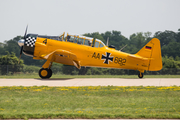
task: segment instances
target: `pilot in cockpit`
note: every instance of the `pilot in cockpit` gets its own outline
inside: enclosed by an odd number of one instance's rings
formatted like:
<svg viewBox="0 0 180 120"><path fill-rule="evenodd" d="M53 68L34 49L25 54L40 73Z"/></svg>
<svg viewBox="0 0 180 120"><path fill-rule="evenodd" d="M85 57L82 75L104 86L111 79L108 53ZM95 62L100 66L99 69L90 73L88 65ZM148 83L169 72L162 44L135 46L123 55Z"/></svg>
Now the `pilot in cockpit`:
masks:
<svg viewBox="0 0 180 120"><path fill-rule="evenodd" d="M67 41L70 42L70 36L67 36Z"/></svg>
<svg viewBox="0 0 180 120"><path fill-rule="evenodd" d="M91 46L91 43L88 39L88 45Z"/></svg>

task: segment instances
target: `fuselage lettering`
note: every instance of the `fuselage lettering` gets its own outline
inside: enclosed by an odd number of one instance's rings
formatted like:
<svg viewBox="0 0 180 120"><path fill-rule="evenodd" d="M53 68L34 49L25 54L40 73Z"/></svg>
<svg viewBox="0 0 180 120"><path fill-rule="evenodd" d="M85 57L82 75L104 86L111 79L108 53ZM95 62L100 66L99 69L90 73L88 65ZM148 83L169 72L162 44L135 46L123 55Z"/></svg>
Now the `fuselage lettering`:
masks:
<svg viewBox="0 0 180 120"><path fill-rule="evenodd" d="M115 63L121 65L119 66L125 65L126 61L126 59L124 58L115 57L114 62Z"/></svg>
<svg viewBox="0 0 180 120"><path fill-rule="evenodd" d="M46 39L42 42L45 44L47 44L47 39Z"/></svg>
<svg viewBox="0 0 180 120"><path fill-rule="evenodd" d="M92 58L99 59L100 59L100 53L95 54L97 53L95 51L94 54L93 53Z"/></svg>

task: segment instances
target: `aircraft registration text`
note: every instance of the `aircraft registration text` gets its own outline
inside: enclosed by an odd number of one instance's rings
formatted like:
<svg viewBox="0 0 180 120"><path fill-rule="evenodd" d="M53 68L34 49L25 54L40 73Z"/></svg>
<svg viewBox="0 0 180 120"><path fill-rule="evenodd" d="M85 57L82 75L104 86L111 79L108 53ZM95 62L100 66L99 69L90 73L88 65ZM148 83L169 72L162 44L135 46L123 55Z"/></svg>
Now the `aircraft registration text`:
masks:
<svg viewBox="0 0 180 120"><path fill-rule="evenodd" d="M109 64L109 61L116 63L114 64L119 64L121 66L125 65L126 61L126 59L124 58L119 57L115 57L115 58L114 60L114 56L111 56L110 58L111 53L106 52L106 55L103 55L102 53L102 55L99 53L94 52L92 56L92 58L104 60L104 64Z"/></svg>

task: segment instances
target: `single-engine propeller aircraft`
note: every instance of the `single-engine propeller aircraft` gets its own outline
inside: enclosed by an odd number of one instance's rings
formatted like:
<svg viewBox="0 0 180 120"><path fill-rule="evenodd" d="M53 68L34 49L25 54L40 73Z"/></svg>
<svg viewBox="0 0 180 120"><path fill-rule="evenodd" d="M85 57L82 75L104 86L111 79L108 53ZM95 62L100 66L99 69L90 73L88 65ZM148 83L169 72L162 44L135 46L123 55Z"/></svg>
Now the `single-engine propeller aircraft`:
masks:
<svg viewBox="0 0 180 120"><path fill-rule="evenodd" d="M135 54L129 54L121 51L115 50L115 46L106 46L101 40L84 36L65 33L59 36L46 36L35 34L27 34L27 26L26 29L25 34L23 39L18 41L19 46L21 47L20 56L19 61L23 52L26 55L31 56L35 59L39 60L43 59L47 60L39 71L39 75L42 79L46 78L50 78L52 76L52 72L51 67L53 62L69 65L75 66L80 70L81 66L90 67L94 67L113 68L124 69L139 70L138 78L143 78L143 74L145 70L148 71L158 71L162 69L162 63L161 52L160 41L156 38L154 38L150 41L140 50Z"/></svg>

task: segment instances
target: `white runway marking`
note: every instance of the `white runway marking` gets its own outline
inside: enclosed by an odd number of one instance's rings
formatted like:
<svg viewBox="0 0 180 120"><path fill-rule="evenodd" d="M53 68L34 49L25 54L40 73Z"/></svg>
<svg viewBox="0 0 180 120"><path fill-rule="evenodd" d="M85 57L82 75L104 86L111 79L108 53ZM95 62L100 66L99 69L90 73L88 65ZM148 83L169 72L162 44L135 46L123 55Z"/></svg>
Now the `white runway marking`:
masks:
<svg viewBox="0 0 180 120"><path fill-rule="evenodd" d="M73 78L75 79L69 78L60 78L58 79L0 79L0 86L106 86L110 85L115 86L174 86L172 85L180 86L180 78L154 78L136 79L132 79L114 78Z"/></svg>

